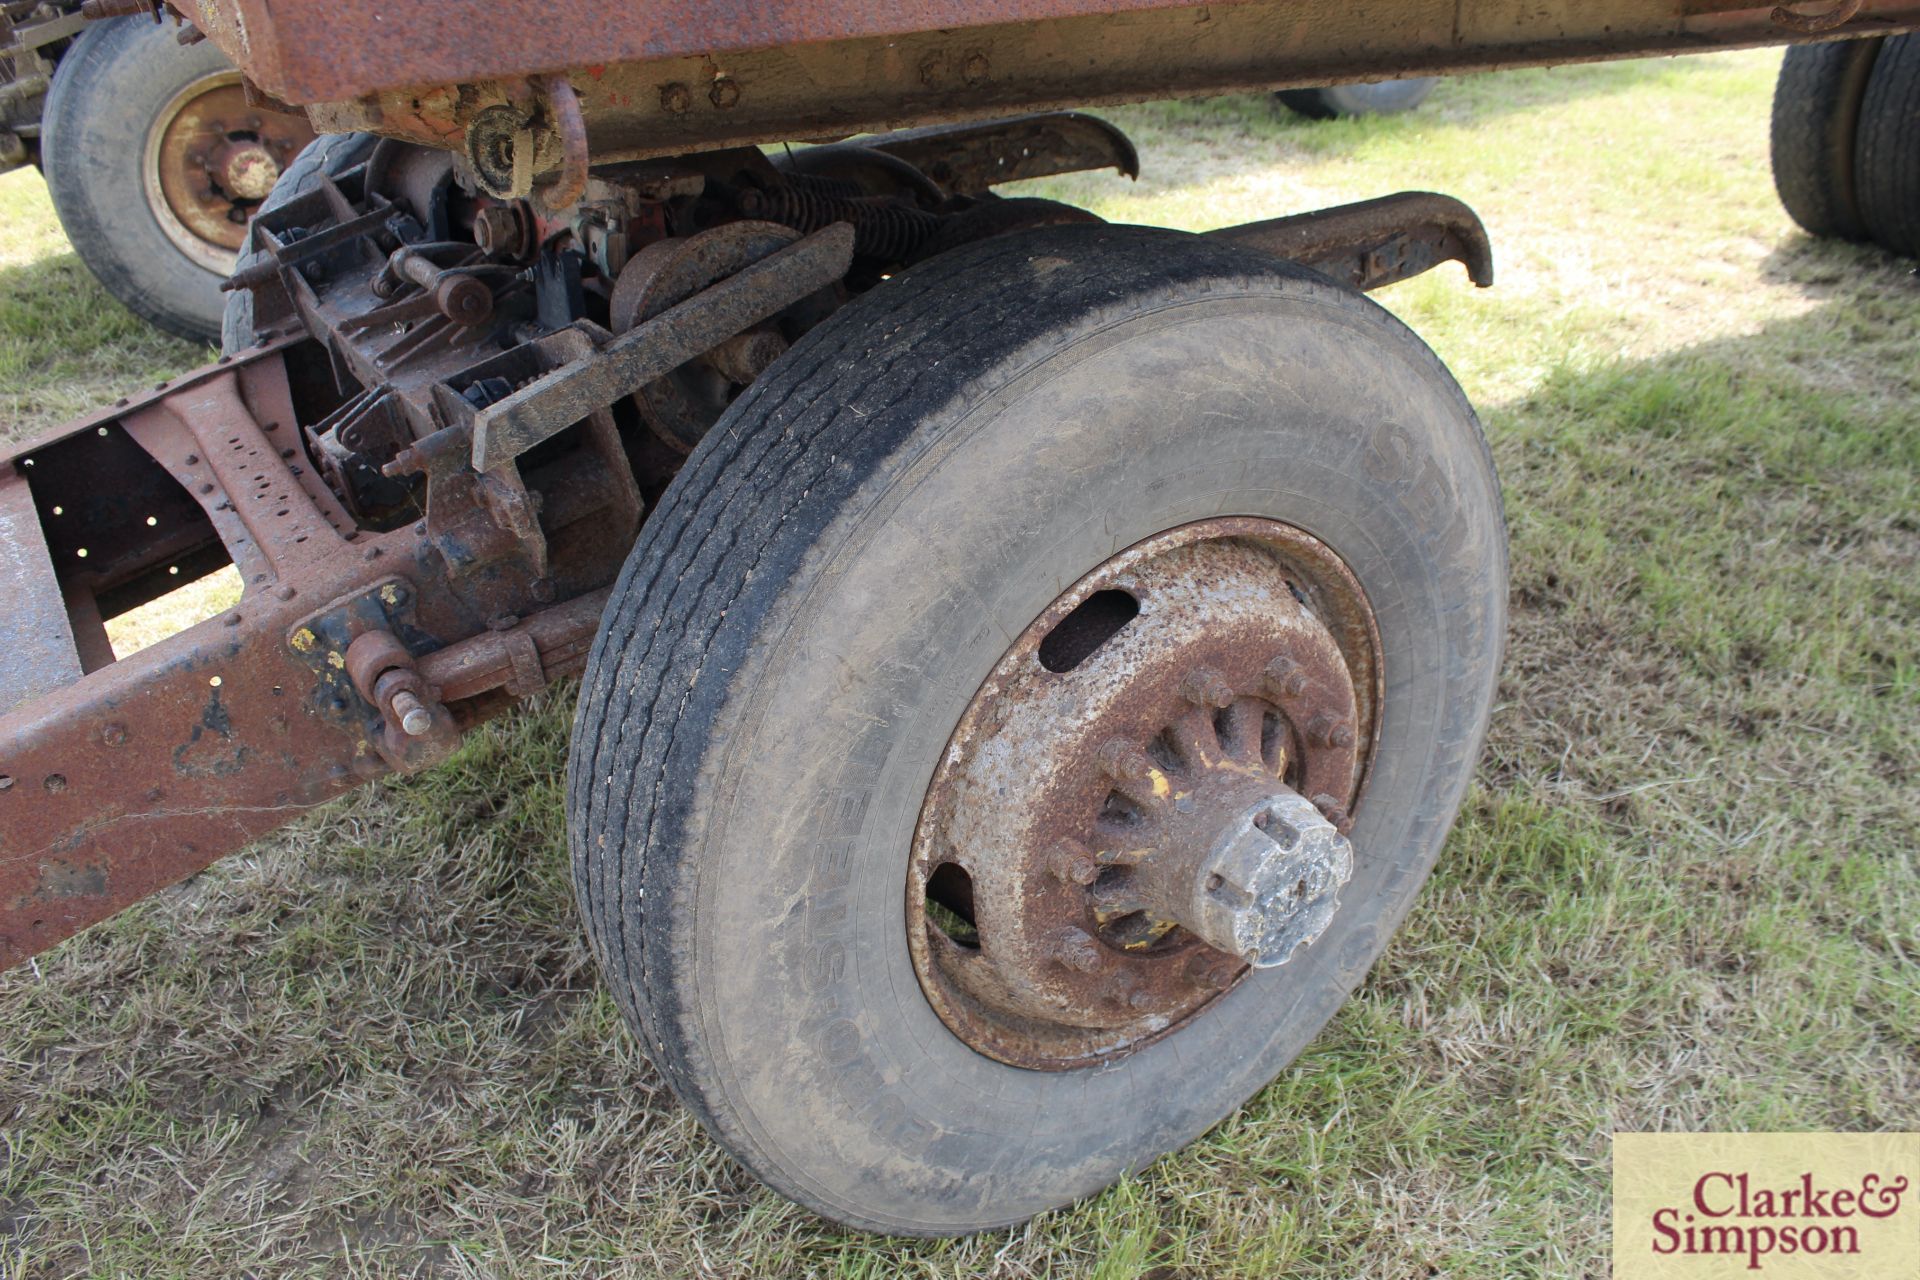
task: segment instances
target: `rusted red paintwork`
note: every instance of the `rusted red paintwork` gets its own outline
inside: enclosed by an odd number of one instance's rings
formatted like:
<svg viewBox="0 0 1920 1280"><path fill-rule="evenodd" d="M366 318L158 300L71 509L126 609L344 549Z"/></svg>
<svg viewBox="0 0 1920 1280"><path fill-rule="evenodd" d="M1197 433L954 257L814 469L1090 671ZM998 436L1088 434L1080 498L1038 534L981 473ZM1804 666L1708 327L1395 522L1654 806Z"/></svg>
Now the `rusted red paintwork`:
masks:
<svg viewBox="0 0 1920 1280"><path fill-rule="evenodd" d="M151 537L144 557L130 544L115 553L113 506L101 506L91 578L67 577L68 593L125 592L175 557L189 567L207 529L241 572L245 591L236 607L0 714L0 970L204 867L366 779L430 763L478 720L584 663L604 591L521 619L505 615L508 602L528 595L523 579L451 582L423 522L381 534L359 530L307 464L296 434L283 342L201 369L35 442L6 460L8 493L40 483L62 494L63 457L82 448L98 471L93 488L111 505L114 475L128 457L150 457L197 507L206 524L191 524L170 506L147 501L122 520ZM431 736L401 737L355 688L344 658L353 638L379 628L397 635L421 660L422 687L438 708ZM632 536L633 513L597 479L580 481L581 496L559 491L573 473L561 472L551 500L614 507L611 519L573 521L570 572L610 581ZM81 551L65 534L47 541L66 560ZM45 523L44 511L13 512Z"/></svg>

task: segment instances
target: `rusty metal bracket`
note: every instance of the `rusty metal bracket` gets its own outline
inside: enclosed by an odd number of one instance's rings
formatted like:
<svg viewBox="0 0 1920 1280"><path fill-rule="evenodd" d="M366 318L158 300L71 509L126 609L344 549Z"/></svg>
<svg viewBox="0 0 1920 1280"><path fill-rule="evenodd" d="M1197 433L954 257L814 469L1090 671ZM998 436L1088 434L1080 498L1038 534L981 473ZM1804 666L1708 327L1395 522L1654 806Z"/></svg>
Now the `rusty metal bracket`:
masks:
<svg viewBox="0 0 1920 1280"><path fill-rule="evenodd" d="M1364 292L1408 279L1447 261L1461 261L1476 287L1491 287L1494 277L1493 256L1485 225L1468 205L1452 197L1430 192L1406 192L1305 214L1221 228L1206 235L1306 265Z"/></svg>
<svg viewBox="0 0 1920 1280"><path fill-rule="evenodd" d="M859 145L906 161L952 193L973 194L1007 182L1111 167L1130 179L1138 179L1140 168L1137 150L1121 130L1106 121L1074 110L1038 113L976 123L907 129L858 139Z"/></svg>
<svg viewBox="0 0 1920 1280"><path fill-rule="evenodd" d="M471 464L476 471L489 472L593 413L602 410L739 333L843 277L853 261L855 230L850 224L836 223L781 249L474 415Z"/></svg>
<svg viewBox="0 0 1920 1280"><path fill-rule="evenodd" d="M380 686L391 670L413 670L415 650L428 651L439 647L439 641L420 627L415 586L403 578L389 575L366 588L341 597L295 623L288 631L287 646L315 675L308 701L313 715L348 732L355 739L352 770L361 777L377 777L388 769L412 774L444 758L458 742L459 732L453 718L416 675L405 690L429 719L409 727L404 723L410 707L393 705L397 690Z"/></svg>

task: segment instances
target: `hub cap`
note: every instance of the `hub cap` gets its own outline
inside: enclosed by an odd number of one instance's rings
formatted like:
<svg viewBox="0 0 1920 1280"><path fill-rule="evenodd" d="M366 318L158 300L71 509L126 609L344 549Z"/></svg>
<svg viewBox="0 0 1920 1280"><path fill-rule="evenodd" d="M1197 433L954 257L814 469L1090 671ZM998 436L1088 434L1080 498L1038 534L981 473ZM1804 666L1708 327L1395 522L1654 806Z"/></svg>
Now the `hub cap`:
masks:
<svg viewBox="0 0 1920 1280"><path fill-rule="evenodd" d="M1255 968L1281 965L1326 931L1355 862L1346 834L1371 751L1379 704L1378 636L1357 581L1325 545L1294 527L1258 518L1222 518L1173 529L1126 550L1079 581L1019 637L972 700L937 770L916 831L907 904L909 942L923 989L946 1024L977 1051L1018 1066L1062 1070L1119 1056L1168 1033Z"/></svg>

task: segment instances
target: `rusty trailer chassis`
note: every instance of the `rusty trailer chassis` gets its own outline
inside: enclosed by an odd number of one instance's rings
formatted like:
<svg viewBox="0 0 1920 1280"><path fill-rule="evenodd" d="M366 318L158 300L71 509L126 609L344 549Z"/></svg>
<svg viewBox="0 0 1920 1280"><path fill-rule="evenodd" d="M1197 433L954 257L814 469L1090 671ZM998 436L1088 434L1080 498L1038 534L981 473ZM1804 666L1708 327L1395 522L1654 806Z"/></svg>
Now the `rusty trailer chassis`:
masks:
<svg viewBox="0 0 1920 1280"><path fill-rule="evenodd" d="M647 24L608 24L593 5L202 0L189 16L248 73L250 93L303 105L321 129L382 135L369 157L258 218L236 288L251 293L253 345L0 457L0 569L12 594L0 637L0 968L21 961L361 783L442 761L468 728L584 665L606 597L648 508L728 401L816 321L896 268L966 240L1091 216L1050 202L998 200L988 188L1014 178L1100 167L1136 174L1134 151L1109 125L1067 111L941 127L1042 106L1900 31L1920 23L1920 4L1843 1L1778 7L1703 0L1527 5L1426 0L1339 7L1275 0L1194 8L1140 0L1012 0L986 10L931 0L893 6L654 6ZM1211 233L1370 289L1457 259L1481 286L1493 279L1487 235L1469 209L1443 196L1413 193ZM231 563L244 583L237 606L117 660L102 622ZM920 127L772 162L745 143L851 133L897 122Z"/></svg>

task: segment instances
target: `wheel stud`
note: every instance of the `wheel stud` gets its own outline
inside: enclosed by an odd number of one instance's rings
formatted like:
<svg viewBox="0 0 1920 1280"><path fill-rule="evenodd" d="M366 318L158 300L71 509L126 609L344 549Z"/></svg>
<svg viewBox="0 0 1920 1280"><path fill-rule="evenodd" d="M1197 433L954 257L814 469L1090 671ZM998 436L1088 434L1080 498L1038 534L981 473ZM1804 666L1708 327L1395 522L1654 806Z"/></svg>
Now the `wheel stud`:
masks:
<svg viewBox="0 0 1920 1280"><path fill-rule="evenodd" d="M1144 753L1131 743L1119 737L1108 741L1098 750L1098 764L1102 771L1116 782L1138 782L1149 778L1152 772L1151 762Z"/></svg>
<svg viewBox="0 0 1920 1280"><path fill-rule="evenodd" d="M1056 879L1083 886L1091 885L1099 876L1100 864L1095 854L1079 841L1071 838L1064 838L1056 845L1049 858L1049 868Z"/></svg>
<svg viewBox="0 0 1920 1280"><path fill-rule="evenodd" d="M1283 654L1274 658L1265 669L1266 682L1271 691L1282 697L1297 697L1306 690L1307 678L1292 658Z"/></svg>
<svg viewBox="0 0 1920 1280"><path fill-rule="evenodd" d="M1307 735L1312 742L1323 747L1347 748L1352 746L1354 739L1351 727L1330 714L1320 713L1311 718L1306 728Z"/></svg>
<svg viewBox="0 0 1920 1280"><path fill-rule="evenodd" d="M1312 803L1331 824L1344 833L1349 824L1349 812L1334 796L1324 793L1318 793L1312 799Z"/></svg>
<svg viewBox="0 0 1920 1280"><path fill-rule="evenodd" d="M1100 945L1083 930L1075 927L1067 927L1059 932L1055 940L1055 951L1057 959L1068 968L1083 973L1091 973L1100 966Z"/></svg>
<svg viewBox="0 0 1920 1280"><path fill-rule="evenodd" d="M1181 693L1188 700L1202 707L1224 709L1233 703L1235 696L1234 691L1227 681L1218 671L1203 667L1191 671L1182 682Z"/></svg>

